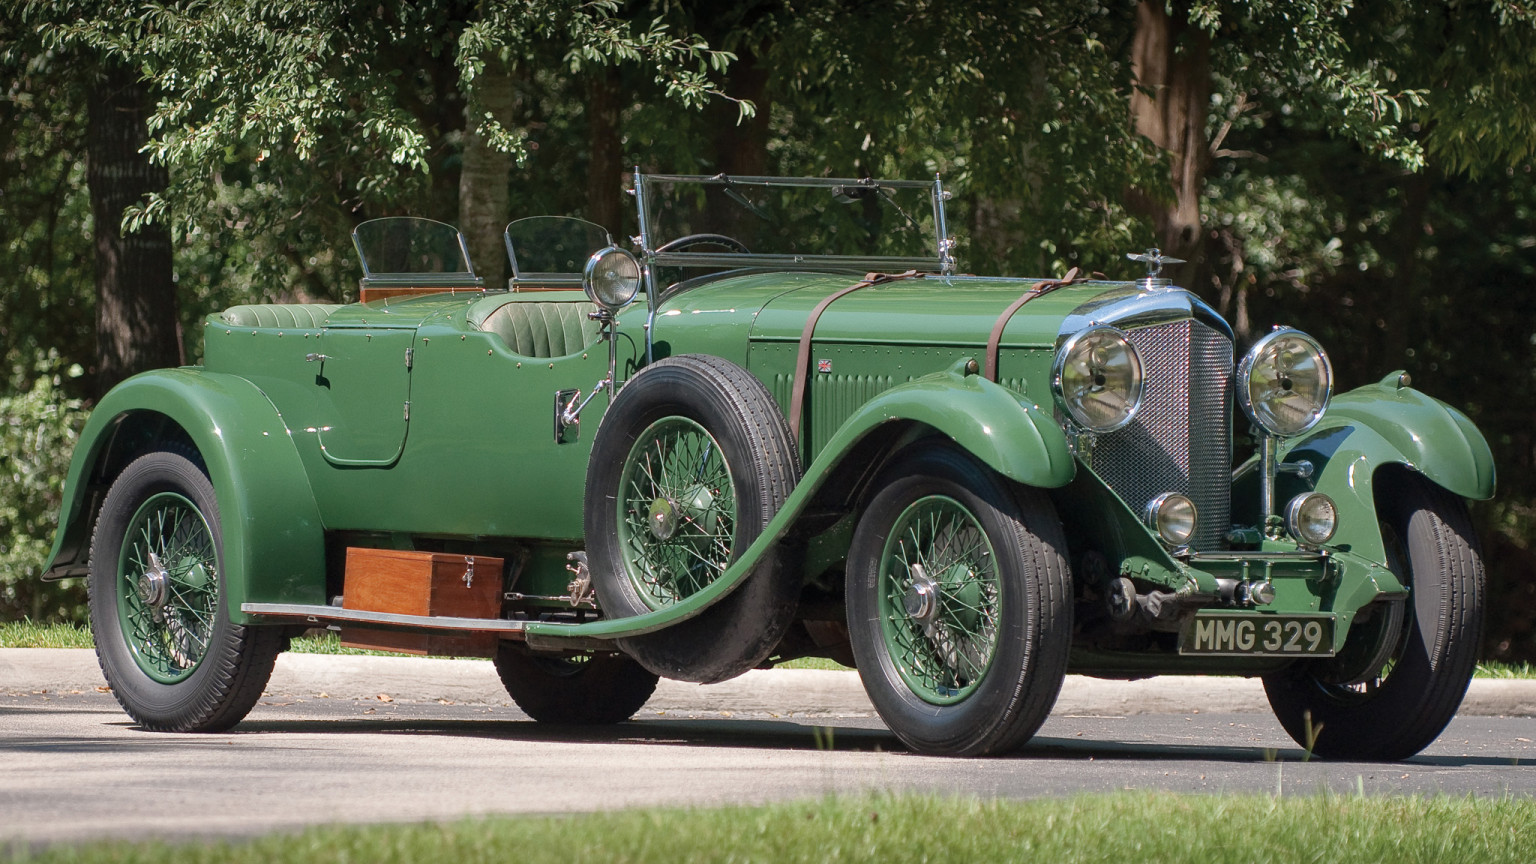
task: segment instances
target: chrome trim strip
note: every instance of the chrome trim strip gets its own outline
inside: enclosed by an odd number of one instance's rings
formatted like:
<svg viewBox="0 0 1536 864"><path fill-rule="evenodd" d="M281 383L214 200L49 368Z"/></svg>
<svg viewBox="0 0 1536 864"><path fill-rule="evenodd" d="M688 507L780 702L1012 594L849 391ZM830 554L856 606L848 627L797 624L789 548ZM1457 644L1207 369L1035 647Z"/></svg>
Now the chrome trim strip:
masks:
<svg viewBox="0 0 1536 864"><path fill-rule="evenodd" d="M348 609L326 605L266 603L243 603L240 608L244 614L284 617L298 617L313 621L328 620L384 624L432 629L510 632L520 632L526 629L528 621L437 616L423 616Z"/></svg>
<svg viewBox="0 0 1536 864"><path fill-rule="evenodd" d="M1230 325L1194 294L1179 288L1146 291L1137 283L1117 290L1107 291L1075 309L1064 318L1058 332L1058 341L1094 324L1108 324L1127 331L1184 319L1194 319L1219 332L1232 342L1235 338Z"/></svg>
<svg viewBox="0 0 1536 864"><path fill-rule="evenodd" d="M640 167L636 164L632 177L638 215L638 221L640 233L637 239L640 248L648 310L645 325L645 361L648 366L653 362L653 347L655 318L659 303L658 290L655 280L652 264L654 256L651 250L651 229L647 201L644 189L646 177L640 171Z"/></svg>
<svg viewBox="0 0 1536 864"><path fill-rule="evenodd" d="M1318 551L1272 552L1195 552L1188 559L1189 563L1194 564L1202 561L1219 562L1244 562L1285 561L1291 560L1325 562L1332 555L1327 549Z"/></svg>
<svg viewBox="0 0 1536 864"><path fill-rule="evenodd" d="M484 279L471 273L457 272L458 273L386 274L373 274L362 278L360 282L363 287L387 287L394 286L417 287L455 287L476 288L483 287Z"/></svg>
<svg viewBox="0 0 1536 864"><path fill-rule="evenodd" d="M948 194L943 191L941 176L935 172L932 193L933 198L932 205L936 222L937 244L937 253L944 275L952 274L956 268L956 262L952 253L956 241L949 236L944 202Z"/></svg>
<svg viewBox="0 0 1536 864"><path fill-rule="evenodd" d="M914 256L849 256L810 254L678 252L662 252L650 255L651 261L657 266L761 267L784 268L806 267L867 270L871 269L900 271L906 269L940 272L944 266L940 259Z"/></svg>
<svg viewBox="0 0 1536 864"><path fill-rule="evenodd" d="M578 289L583 287L582 275L575 273L535 273L531 272L515 275L508 280L510 284L517 285L530 284L544 286L556 285L571 286Z"/></svg>
<svg viewBox="0 0 1536 864"><path fill-rule="evenodd" d="M682 175L644 174L646 181L665 182L683 182L718 185L737 183L768 186L818 188L840 186L860 186L915 189L933 188L934 183L930 181L872 179L868 178L834 178L818 177L802 178L775 176L721 175Z"/></svg>

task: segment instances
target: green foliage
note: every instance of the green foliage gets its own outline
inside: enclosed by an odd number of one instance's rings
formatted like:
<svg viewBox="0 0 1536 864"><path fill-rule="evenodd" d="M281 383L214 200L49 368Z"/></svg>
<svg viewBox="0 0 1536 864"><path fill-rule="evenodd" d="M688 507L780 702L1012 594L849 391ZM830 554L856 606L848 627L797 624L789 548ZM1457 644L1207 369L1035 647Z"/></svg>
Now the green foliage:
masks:
<svg viewBox="0 0 1536 864"><path fill-rule="evenodd" d="M67 59L43 50L19 22L0 15L0 167L0 273L6 274L0 294L0 394L30 388L36 359L54 350L69 362L81 361L93 352L94 300L80 289L91 282L90 207L85 188L83 95L76 83L63 75Z"/></svg>
<svg viewBox="0 0 1536 864"><path fill-rule="evenodd" d="M1536 11L1527 2L1442 0L1415 4L1362 3L1350 12L1355 56L1365 58L1423 96L1407 114L1413 122L1410 131L1420 134L1429 157L1444 171L1476 177L1495 176L1506 167L1520 167L1536 155L1536 73Z"/></svg>
<svg viewBox="0 0 1536 864"><path fill-rule="evenodd" d="M1381 54L1356 52L1353 45L1360 36L1353 4L1344 0L1305 0L1301 2L1221 2L1217 0L1193 0L1188 11L1189 21L1213 35L1213 64L1241 86L1279 90L1292 105L1327 123L1333 134L1350 141L1375 156L1415 171L1425 166L1424 146L1412 135L1407 123L1414 110L1425 106L1428 90L1401 87L1398 72Z"/></svg>
<svg viewBox="0 0 1536 864"><path fill-rule="evenodd" d="M87 414L79 400L64 397L62 386L66 377L78 377L84 372L77 364L61 372L55 355L40 363L30 389L13 395L0 395L0 476L5 492L0 498L0 621L23 617L42 622L84 619L84 585L77 580L46 584L39 580L48 555L71 453Z"/></svg>
<svg viewBox="0 0 1536 864"><path fill-rule="evenodd" d="M1382 798L1324 793L1301 797L1127 793L1020 802L910 795L872 795L745 807L634 810L573 816L497 817L422 825L314 828L300 834L210 844L114 843L44 850L27 860L89 862L212 862L365 861L422 863L507 860L535 862L830 862L1027 861L1077 862L1304 861L1523 864L1536 855L1536 805L1526 798Z"/></svg>
<svg viewBox="0 0 1536 864"><path fill-rule="evenodd" d="M134 14L88 2L31 0L27 8L51 46L76 46L137 64L163 96L150 123L152 158L176 168L170 188L124 218L126 228L170 216L186 231L201 223L204 203L217 197L219 178L235 164L245 165L255 182L298 182L281 197L287 208L339 195L342 206L390 209L420 195L430 175L447 172L453 143L446 133L463 128L465 105L475 126L499 148L521 155L522 139L478 106L474 83L487 61L519 65L538 44L562 45L571 69L620 62L646 64L667 94L688 106L720 94L708 77L731 59L693 37L675 35L659 21L642 28L618 16L616 0L540 0L515 4L452 2L382 4L361 10L353 3L320 0L194 0L135 3Z"/></svg>

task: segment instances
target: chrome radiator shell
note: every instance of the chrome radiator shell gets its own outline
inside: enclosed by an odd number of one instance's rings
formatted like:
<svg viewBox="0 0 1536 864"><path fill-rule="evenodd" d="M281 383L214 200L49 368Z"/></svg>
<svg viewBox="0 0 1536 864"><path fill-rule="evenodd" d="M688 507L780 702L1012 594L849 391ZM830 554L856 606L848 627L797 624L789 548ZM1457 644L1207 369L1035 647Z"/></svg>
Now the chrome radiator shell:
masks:
<svg viewBox="0 0 1536 864"><path fill-rule="evenodd" d="M1092 469L1139 515L1158 494L1175 491L1189 496L1198 509L1199 527L1190 544L1196 551L1222 549L1230 526L1232 445L1231 432L1234 354L1231 338L1199 320L1188 318L1125 330L1141 359L1144 370L1143 404L1132 422L1123 430L1099 436L1089 456Z"/></svg>

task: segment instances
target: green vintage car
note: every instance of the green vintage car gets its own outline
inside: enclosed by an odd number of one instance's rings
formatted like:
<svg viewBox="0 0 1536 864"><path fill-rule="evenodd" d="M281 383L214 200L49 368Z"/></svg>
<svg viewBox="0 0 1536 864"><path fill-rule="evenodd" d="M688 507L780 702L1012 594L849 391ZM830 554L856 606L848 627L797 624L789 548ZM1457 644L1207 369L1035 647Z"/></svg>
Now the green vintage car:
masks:
<svg viewBox="0 0 1536 864"><path fill-rule="evenodd" d="M1335 396L1328 355L1305 333L1276 327L1238 356L1232 329L1194 295L1163 280L1157 250L1130 256L1148 269L1134 281L973 276L958 272L941 182L645 175L635 172L639 236L617 245L602 226L556 216L516 220L505 231L513 275L506 287L483 285L455 228L418 218L367 221L353 235L363 268L359 303L236 306L206 319L204 365L139 374L100 400L73 458L49 576L88 578L99 662L120 704L145 729L193 731L228 728L249 712L292 634L330 627L349 643L407 652L491 656L514 701L539 722L617 723L641 708L660 677L711 683L802 656L824 656L856 667L885 724L919 753L978 755L1014 750L1040 728L1068 672L1111 678L1182 674L1261 676L1282 726L1318 755L1401 760L1429 745L1456 712L1472 672L1483 618L1484 573L1463 500L1491 497L1495 473L1485 439L1463 414L1411 388L1405 373Z"/></svg>

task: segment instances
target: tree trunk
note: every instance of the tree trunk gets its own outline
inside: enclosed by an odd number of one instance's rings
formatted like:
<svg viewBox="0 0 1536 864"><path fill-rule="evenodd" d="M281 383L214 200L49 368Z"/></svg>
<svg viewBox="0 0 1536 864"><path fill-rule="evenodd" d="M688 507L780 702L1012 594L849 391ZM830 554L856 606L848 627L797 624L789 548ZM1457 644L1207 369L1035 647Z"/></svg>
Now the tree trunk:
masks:
<svg viewBox="0 0 1536 864"><path fill-rule="evenodd" d="M134 69L114 61L104 61L88 99L88 182L94 226L97 352L97 381L100 394L138 371L181 364L182 355L178 324L171 238L164 224L150 225L127 235L121 231L124 209L143 200L147 193L165 190L169 179L165 167L151 163L141 151L147 140L146 120L151 102Z"/></svg>
<svg viewBox="0 0 1536 864"><path fill-rule="evenodd" d="M588 219L608 230L621 245L628 246L624 241L622 177L624 170L619 124L622 96L619 71L616 67L606 66L593 71L587 80L587 115L590 145L587 181Z"/></svg>
<svg viewBox="0 0 1536 864"><path fill-rule="evenodd" d="M484 278L487 288L505 287L509 266L502 233L508 221L509 181L514 157L491 147L478 130L481 120L470 107L464 135L464 144L459 189L459 228L465 237L474 271ZM489 63L474 85L479 104L505 127L511 128L517 99L511 70L503 64Z"/></svg>
<svg viewBox="0 0 1536 864"><path fill-rule="evenodd" d="M1171 203L1143 192L1133 192L1133 205L1152 217L1160 246L1165 253L1194 262L1201 252L1200 196L1210 156L1205 129L1210 99L1210 36L1190 24L1179 3L1172 18L1166 12L1162 2L1144 2L1139 5L1132 51L1133 72L1138 86L1131 95L1131 111L1136 130L1168 154L1173 195ZM1184 269L1184 281L1195 288L1194 269Z"/></svg>
<svg viewBox="0 0 1536 864"><path fill-rule="evenodd" d="M756 114L740 122L737 104L723 99L714 101L706 115L716 132L714 142L715 170L729 175L762 176L769 173L767 147L770 114L769 71L759 63L756 53L750 49L740 49L737 60L730 67L726 90L734 96L754 102ZM710 202L709 225L720 227L711 229L730 236L751 236L755 227L749 212L723 196L713 196Z"/></svg>

